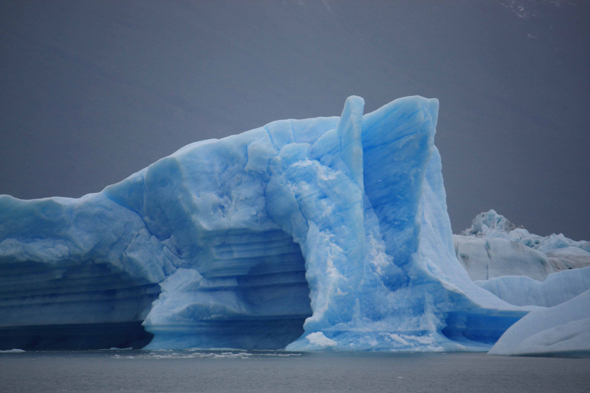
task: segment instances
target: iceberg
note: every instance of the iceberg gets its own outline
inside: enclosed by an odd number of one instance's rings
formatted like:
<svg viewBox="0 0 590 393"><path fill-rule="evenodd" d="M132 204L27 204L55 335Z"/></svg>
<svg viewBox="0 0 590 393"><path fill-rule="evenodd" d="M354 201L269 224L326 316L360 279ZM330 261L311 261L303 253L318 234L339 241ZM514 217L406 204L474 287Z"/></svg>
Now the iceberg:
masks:
<svg viewBox="0 0 590 393"><path fill-rule="evenodd" d="M493 209L475 216L471 227L465 230L462 235L453 235L453 239L456 256L476 284L511 304L520 306L531 305L550 307L563 303L590 289L590 263L589 242L572 240L561 234L553 234L547 237L531 234L522 227L517 227Z"/></svg>
<svg viewBox="0 0 590 393"><path fill-rule="evenodd" d="M590 241L575 241L566 237L562 234L555 234L545 237L529 233L526 229L515 225L494 210L478 214L474 219L471 227L467 229L460 235L453 235L453 239L456 256L473 280L486 280L504 276L523 276L542 281L550 274L564 270L590 267Z"/></svg>
<svg viewBox="0 0 590 393"><path fill-rule="evenodd" d="M473 221L472 226L460 235L453 235L456 256L477 285L510 304L523 307L539 306L530 313L510 327L488 353L495 355L554 356L567 357L588 357L590 353L590 263L589 242L572 240L561 234L544 237L532 234L522 227L517 227L504 217L492 210L479 214Z"/></svg>
<svg viewBox="0 0 590 393"><path fill-rule="evenodd" d="M0 349L147 347L153 349L224 348L352 351L357 350L448 351L488 350L510 326L539 305L516 303L512 297L473 281L482 272L465 269L457 257L446 204L440 155L434 144L439 101L416 96L398 99L366 115L362 97L348 97L341 116L299 120L282 120L230 137L193 143L100 192L78 198L51 198L24 200L0 195ZM538 253L571 247L587 252L586 245L560 239L543 241L522 235L518 243L532 251L515 267L509 267L499 246L497 256L486 262L496 272L484 279L525 272L543 280L556 269ZM518 235L518 229L485 224L505 238ZM570 251L553 258L569 258ZM538 293L556 291L548 286ZM471 248L481 254L481 244Z"/></svg>

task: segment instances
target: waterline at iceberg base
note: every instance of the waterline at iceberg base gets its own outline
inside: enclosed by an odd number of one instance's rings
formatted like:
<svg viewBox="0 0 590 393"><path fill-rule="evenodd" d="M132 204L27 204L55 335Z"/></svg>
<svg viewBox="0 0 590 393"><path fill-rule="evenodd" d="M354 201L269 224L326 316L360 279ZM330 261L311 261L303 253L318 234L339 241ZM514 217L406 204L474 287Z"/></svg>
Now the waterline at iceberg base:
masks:
<svg viewBox="0 0 590 393"><path fill-rule="evenodd" d="M512 304L474 282L457 257L446 207L440 156L434 144L439 101L415 96L398 99L364 116L364 99L354 96L347 98L341 117L278 121L235 136L193 143L101 192L76 199L54 197L25 201L4 195L0 199L0 348L11 349L142 347L153 349L219 348L311 350L488 351L510 326L539 306Z"/></svg>

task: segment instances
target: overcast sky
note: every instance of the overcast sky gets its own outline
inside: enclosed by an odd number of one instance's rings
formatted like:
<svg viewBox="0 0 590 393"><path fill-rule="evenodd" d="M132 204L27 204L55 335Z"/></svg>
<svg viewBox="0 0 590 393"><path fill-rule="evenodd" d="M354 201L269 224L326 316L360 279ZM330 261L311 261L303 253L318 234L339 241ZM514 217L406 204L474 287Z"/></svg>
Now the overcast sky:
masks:
<svg viewBox="0 0 590 393"><path fill-rule="evenodd" d="M0 1L0 193L25 199L58 195L76 197L103 189L191 142L235 134L279 119L339 115L347 95L363 96L369 112L400 96L415 95L439 98L441 107L436 143L441 151L449 211L455 233L469 226L475 214L492 208L539 235L562 232L573 239L590 239L590 1L463 0L451 1L207 1Z"/></svg>

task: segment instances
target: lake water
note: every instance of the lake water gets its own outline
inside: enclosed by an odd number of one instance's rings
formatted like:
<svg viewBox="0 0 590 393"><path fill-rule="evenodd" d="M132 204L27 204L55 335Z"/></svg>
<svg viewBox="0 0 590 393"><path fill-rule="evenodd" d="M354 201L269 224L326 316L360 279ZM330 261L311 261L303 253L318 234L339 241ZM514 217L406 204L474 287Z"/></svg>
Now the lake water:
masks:
<svg viewBox="0 0 590 393"><path fill-rule="evenodd" d="M0 392L218 392L473 392L590 392L590 359L570 359L523 357L499 357L476 353L430 354L317 354L274 351L121 351L0 353Z"/></svg>

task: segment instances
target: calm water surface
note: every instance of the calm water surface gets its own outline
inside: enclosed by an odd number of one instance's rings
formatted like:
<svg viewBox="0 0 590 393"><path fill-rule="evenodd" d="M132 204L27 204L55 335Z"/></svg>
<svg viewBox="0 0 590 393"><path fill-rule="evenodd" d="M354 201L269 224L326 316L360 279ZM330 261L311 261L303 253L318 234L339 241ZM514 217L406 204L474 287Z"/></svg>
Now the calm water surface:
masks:
<svg viewBox="0 0 590 393"><path fill-rule="evenodd" d="M0 353L0 392L270 392L520 392L590 392L590 359L524 358L496 357L483 354L363 354L333 355L268 351L254 352L222 350L218 351L118 351Z"/></svg>

